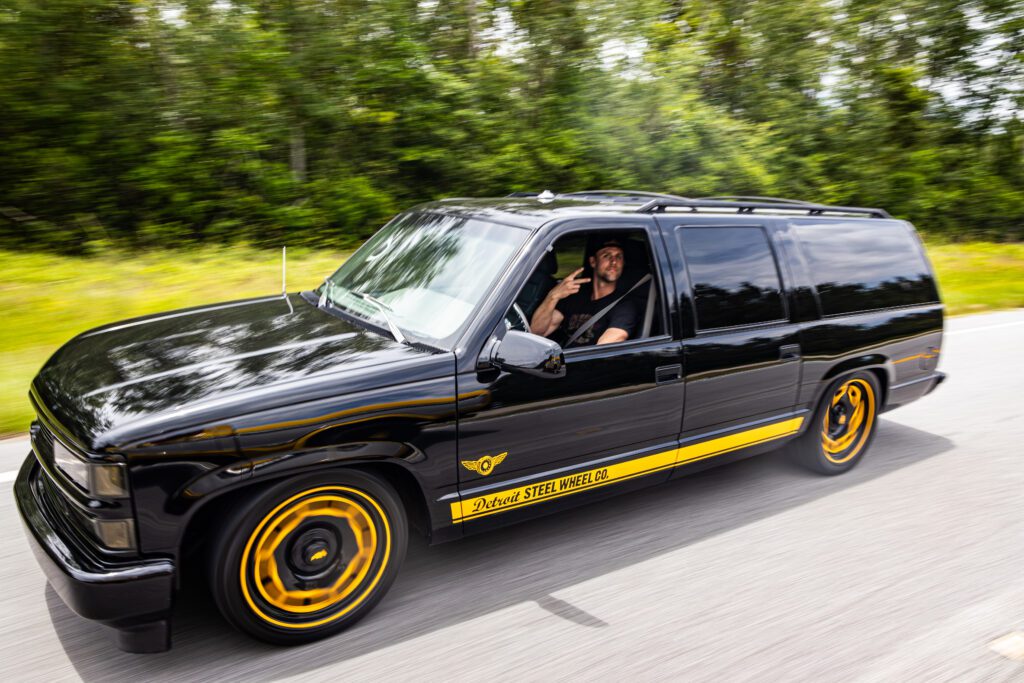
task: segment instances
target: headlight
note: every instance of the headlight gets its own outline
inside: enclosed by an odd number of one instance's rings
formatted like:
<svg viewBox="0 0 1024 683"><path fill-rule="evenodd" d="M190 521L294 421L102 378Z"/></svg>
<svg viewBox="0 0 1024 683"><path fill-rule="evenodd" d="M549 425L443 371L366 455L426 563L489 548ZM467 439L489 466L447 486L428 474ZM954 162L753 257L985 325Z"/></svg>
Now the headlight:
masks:
<svg viewBox="0 0 1024 683"><path fill-rule="evenodd" d="M106 498L120 498L129 496L125 479L123 464L91 463L71 451L59 441L55 439L53 443L53 453L55 466L59 469L72 481L92 496Z"/></svg>

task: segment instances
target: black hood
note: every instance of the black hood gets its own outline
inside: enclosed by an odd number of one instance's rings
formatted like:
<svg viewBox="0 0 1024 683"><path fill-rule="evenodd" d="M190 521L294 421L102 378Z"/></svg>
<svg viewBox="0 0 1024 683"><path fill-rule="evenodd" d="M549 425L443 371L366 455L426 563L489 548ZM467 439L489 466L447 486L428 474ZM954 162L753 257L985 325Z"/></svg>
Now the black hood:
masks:
<svg viewBox="0 0 1024 683"><path fill-rule="evenodd" d="M436 355L427 350L402 344L317 308L298 295L246 300L158 314L108 325L83 333L66 344L48 361L33 382L38 399L77 438L91 448L102 448L117 440L111 431L125 432L124 427L141 422L158 423L163 415L179 425L198 422L206 405L225 415L225 407L253 402L255 393L262 408L282 387L291 387L286 393L296 401L294 385L311 389L327 379L333 392L341 393L345 380L361 369Z"/></svg>

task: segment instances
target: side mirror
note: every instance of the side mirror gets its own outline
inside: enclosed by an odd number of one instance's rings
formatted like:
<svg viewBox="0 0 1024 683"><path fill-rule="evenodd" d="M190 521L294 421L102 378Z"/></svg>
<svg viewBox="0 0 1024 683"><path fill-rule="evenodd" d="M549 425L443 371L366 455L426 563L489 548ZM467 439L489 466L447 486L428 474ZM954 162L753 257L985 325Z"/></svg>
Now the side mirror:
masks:
<svg viewBox="0 0 1024 683"><path fill-rule="evenodd" d="M532 334L511 329L496 346L491 355L490 362L500 369L511 372L520 372L538 377L556 378L565 376L566 372L562 348L554 341Z"/></svg>

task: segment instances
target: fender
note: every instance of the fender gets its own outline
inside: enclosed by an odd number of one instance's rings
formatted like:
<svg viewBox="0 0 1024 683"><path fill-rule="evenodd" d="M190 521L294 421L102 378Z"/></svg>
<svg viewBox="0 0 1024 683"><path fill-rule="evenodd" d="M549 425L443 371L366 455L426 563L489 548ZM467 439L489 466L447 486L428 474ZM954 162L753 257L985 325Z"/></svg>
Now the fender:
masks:
<svg viewBox="0 0 1024 683"><path fill-rule="evenodd" d="M894 368L890 358L883 354L873 353L875 354L867 354L844 360L836 364L825 373L815 391L814 400L810 407L812 411L818 406L829 385L837 378L857 371L866 370L881 371L880 388L882 395L878 405L884 407L888 393L888 388L892 383L894 375Z"/></svg>
<svg viewBox="0 0 1024 683"><path fill-rule="evenodd" d="M179 556L193 531L202 529L206 522L217 525L218 501L229 506L236 495L250 496L250 486L258 486L287 476L341 466L375 467L380 475L388 475L406 503L414 520L432 532L447 521L448 507L435 501L457 490L457 397L452 375L434 379L358 392L242 414L200 432L205 438L176 436L173 449L167 439L130 450L132 483L139 517L140 548L144 553ZM485 395L465 397L471 402L485 400Z"/></svg>

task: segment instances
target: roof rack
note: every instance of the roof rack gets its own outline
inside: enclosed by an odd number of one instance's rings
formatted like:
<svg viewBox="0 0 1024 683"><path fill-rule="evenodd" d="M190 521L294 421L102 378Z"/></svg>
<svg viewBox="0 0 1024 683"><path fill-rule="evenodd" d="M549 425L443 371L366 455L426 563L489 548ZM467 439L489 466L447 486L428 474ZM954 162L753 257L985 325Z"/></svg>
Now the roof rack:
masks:
<svg viewBox="0 0 1024 683"><path fill-rule="evenodd" d="M693 213L701 209L712 209L733 210L741 214L752 214L757 210L770 211L780 210L803 212L810 216L835 215L864 215L875 218L891 218L890 214L882 208L834 206L792 199L761 196L723 196L692 198L663 193L615 189L609 190L591 190L555 194L552 198L603 200L622 203L643 203L636 211L640 213L651 213L662 212L667 208L689 208ZM508 197L538 197L541 193L535 192L513 192Z"/></svg>
<svg viewBox="0 0 1024 683"><path fill-rule="evenodd" d="M727 195L725 196L701 197L697 199L708 200L721 200L744 201L751 201L796 204L812 204L814 203L800 200L763 196L749 196Z"/></svg>
<svg viewBox="0 0 1024 683"><path fill-rule="evenodd" d="M689 198L670 194L641 191L625 190L590 190L565 193L559 193L558 197L564 197L582 199L609 199L614 202L616 201L621 202L640 201L653 198L689 201Z"/></svg>
<svg viewBox="0 0 1024 683"><path fill-rule="evenodd" d="M829 214L859 214L877 218L891 218L890 214L883 209L877 208L834 206L797 201L768 198L750 198L754 201L713 198L675 200L671 199L652 199L637 209L637 213L655 213L662 212L667 208L689 208L693 213L702 208L721 209L730 209L742 214L752 214L757 210L776 210L780 209L805 212L811 216L819 216Z"/></svg>

